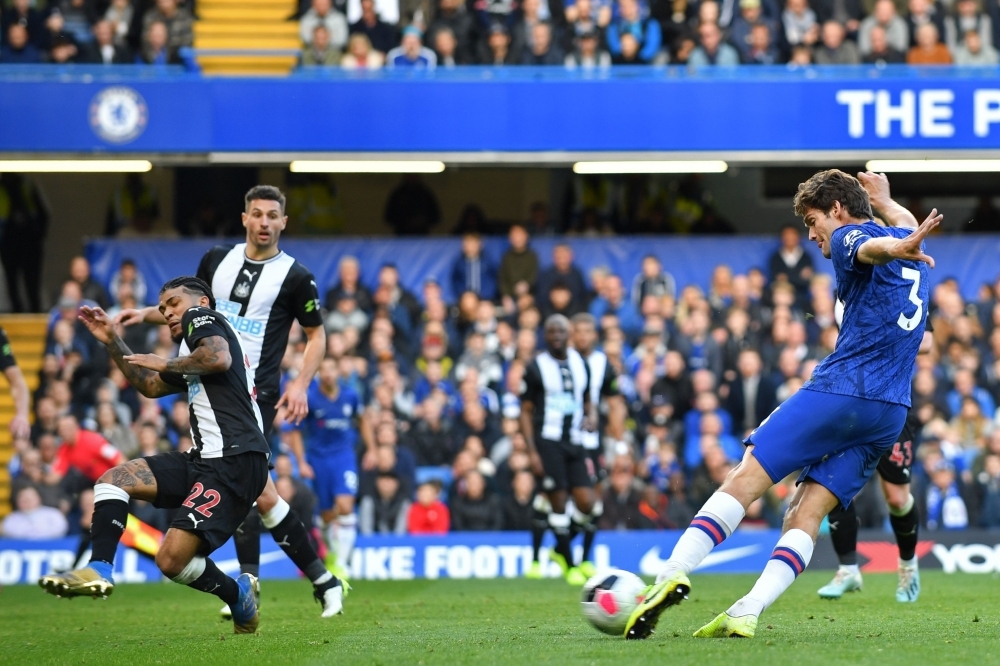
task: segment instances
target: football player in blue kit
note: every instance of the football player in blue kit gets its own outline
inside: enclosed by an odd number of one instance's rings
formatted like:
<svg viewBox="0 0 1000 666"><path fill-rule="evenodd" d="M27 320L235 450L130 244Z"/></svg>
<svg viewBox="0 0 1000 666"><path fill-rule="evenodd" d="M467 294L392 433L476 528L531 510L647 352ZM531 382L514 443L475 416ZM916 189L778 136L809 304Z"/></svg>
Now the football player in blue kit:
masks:
<svg viewBox="0 0 1000 666"><path fill-rule="evenodd" d="M371 425L364 413L363 403L355 391L339 382L339 371L336 359L326 358L321 363L317 381L313 382L308 392L309 413L301 425L301 430L291 430L290 445L298 459L302 476L312 480L314 490L317 496L327 544L333 557L326 562L338 579L346 579L357 534L357 517L354 511L355 499L358 489L358 471L356 446L359 434L368 452L374 452L374 438Z"/></svg>
<svg viewBox="0 0 1000 666"><path fill-rule="evenodd" d="M874 222L868 193L857 179L839 170L821 171L800 185L794 200L795 213L803 218L810 237L826 258L832 259L838 288L845 305L843 324L834 352L817 366L810 380L747 437L745 457L704 505L679 540L657 580L626 623L626 639L647 639L663 611L685 599L690 589L689 573L740 524L749 505L790 473L800 469L799 484L784 518L783 532L760 578L748 594L695 633L694 637L754 637L759 617L793 582L809 563L821 521L835 507L847 507L874 472L880 457L896 442L909 410L911 373L924 333L928 296L928 266L933 267L933 259L924 253L922 242L943 218L934 210L918 228L884 227Z"/></svg>

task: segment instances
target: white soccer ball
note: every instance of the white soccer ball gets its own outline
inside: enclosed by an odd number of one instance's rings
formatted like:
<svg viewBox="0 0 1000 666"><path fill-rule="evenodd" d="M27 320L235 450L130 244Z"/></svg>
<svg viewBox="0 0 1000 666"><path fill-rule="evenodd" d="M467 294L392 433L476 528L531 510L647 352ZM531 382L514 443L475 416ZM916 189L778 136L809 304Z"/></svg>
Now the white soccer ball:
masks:
<svg viewBox="0 0 1000 666"><path fill-rule="evenodd" d="M595 628L606 634L622 636L628 619L642 599L643 592L647 586L643 580L634 574L620 569L604 570L588 580L583 589L581 604L583 615Z"/></svg>

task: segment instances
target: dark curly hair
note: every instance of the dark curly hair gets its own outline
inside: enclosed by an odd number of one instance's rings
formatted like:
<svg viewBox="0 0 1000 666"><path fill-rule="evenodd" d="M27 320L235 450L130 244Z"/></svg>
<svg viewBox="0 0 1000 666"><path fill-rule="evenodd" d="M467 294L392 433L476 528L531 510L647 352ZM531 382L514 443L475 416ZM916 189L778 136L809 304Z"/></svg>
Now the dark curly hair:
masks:
<svg viewBox="0 0 1000 666"><path fill-rule="evenodd" d="M794 211L799 217L804 217L808 209L817 209L827 214L838 200L853 218L869 219L873 217L869 196L859 181L854 177L836 168L817 173L798 186L798 190L794 198Z"/></svg>

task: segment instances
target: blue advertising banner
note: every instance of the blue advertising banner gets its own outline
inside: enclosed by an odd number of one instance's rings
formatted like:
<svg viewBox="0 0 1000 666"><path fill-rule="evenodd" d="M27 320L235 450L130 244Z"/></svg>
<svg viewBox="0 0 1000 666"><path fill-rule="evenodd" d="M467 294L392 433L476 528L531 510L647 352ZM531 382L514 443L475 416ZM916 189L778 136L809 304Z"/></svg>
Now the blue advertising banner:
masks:
<svg viewBox="0 0 1000 666"><path fill-rule="evenodd" d="M778 248L775 237L620 237L589 239L538 239L531 241L543 267L549 265L553 246L558 242L566 242L574 249L575 261L585 274L594 267L605 266L623 279L627 288L639 270L642 257L650 253L658 257L680 286L695 284L707 291L714 266L727 263L737 274L756 266L766 269L769 256ZM452 268L461 254L459 238L409 239L315 238L307 239L288 238L280 246L314 272L322 299L325 291L336 284L338 261L348 254L360 259L362 283L373 287L383 263L396 263L403 285L420 297L424 281L432 277L441 284L445 300L453 303L457 296L450 280ZM100 239L89 241L85 252L91 263L94 279L107 286L123 258L134 259L149 285L149 298L154 298L160 285L179 275L195 273L202 255L219 240L130 240ZM931 272L932 286L949 277L957 278L967 300L977 301L980 284L993 282L1000 274L1000 235L933 236L927 243L928 251L935 259L937 268ZM487 238L483 250L496 267L508 243L502 238ZM818 271L832 274L832 266L811 243L803 246L812 255Z"/></svg>
<svg viewBox="0 0 1000 666"><path fill-rule="evenodd" d="M595 73L551 68L463 68L430 72L386 71L362 75L334 70L275 79L206 78L165 69L7 66L0 71L0 152L206 153L211 152L386 152L449 151L453 152L770 151L986 150L1000 148L1000 80L997 68L841 67L807 68L768 67L690 70L674 67L613 68Z"/></svg>

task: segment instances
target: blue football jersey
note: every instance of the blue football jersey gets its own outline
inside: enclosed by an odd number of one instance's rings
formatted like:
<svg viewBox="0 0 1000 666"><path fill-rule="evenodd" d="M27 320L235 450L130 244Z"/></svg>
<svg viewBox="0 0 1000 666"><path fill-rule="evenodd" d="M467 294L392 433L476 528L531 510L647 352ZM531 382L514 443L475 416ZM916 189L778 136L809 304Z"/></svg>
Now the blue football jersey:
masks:
<svg viewBox="0 0 1000 666"><path fill-rule="evenodd" d="M318 382L314 381L308 392L309 415L303 420L302 429L306 450L309 456L325 456L353 450L358 437L355 420L364 411L359 396L352 389L341 385L336 399L332 400L323 393Z"/></svg>
<svg viewBox="0 0 1000 666"><path fill-rule="evenodd" d="M831 258L834 264L838 293L844 304L843 322L834 352L819 364L805 387L814 390L910 406L911 380L926 321L929 289L927 263L896 260L885 265L872 266L856 262L857 250L869 239L890 236L901 239L912 233L912 229L884 227L870 221L859 225L846 225L833 232L830 242Z"/></svg>

